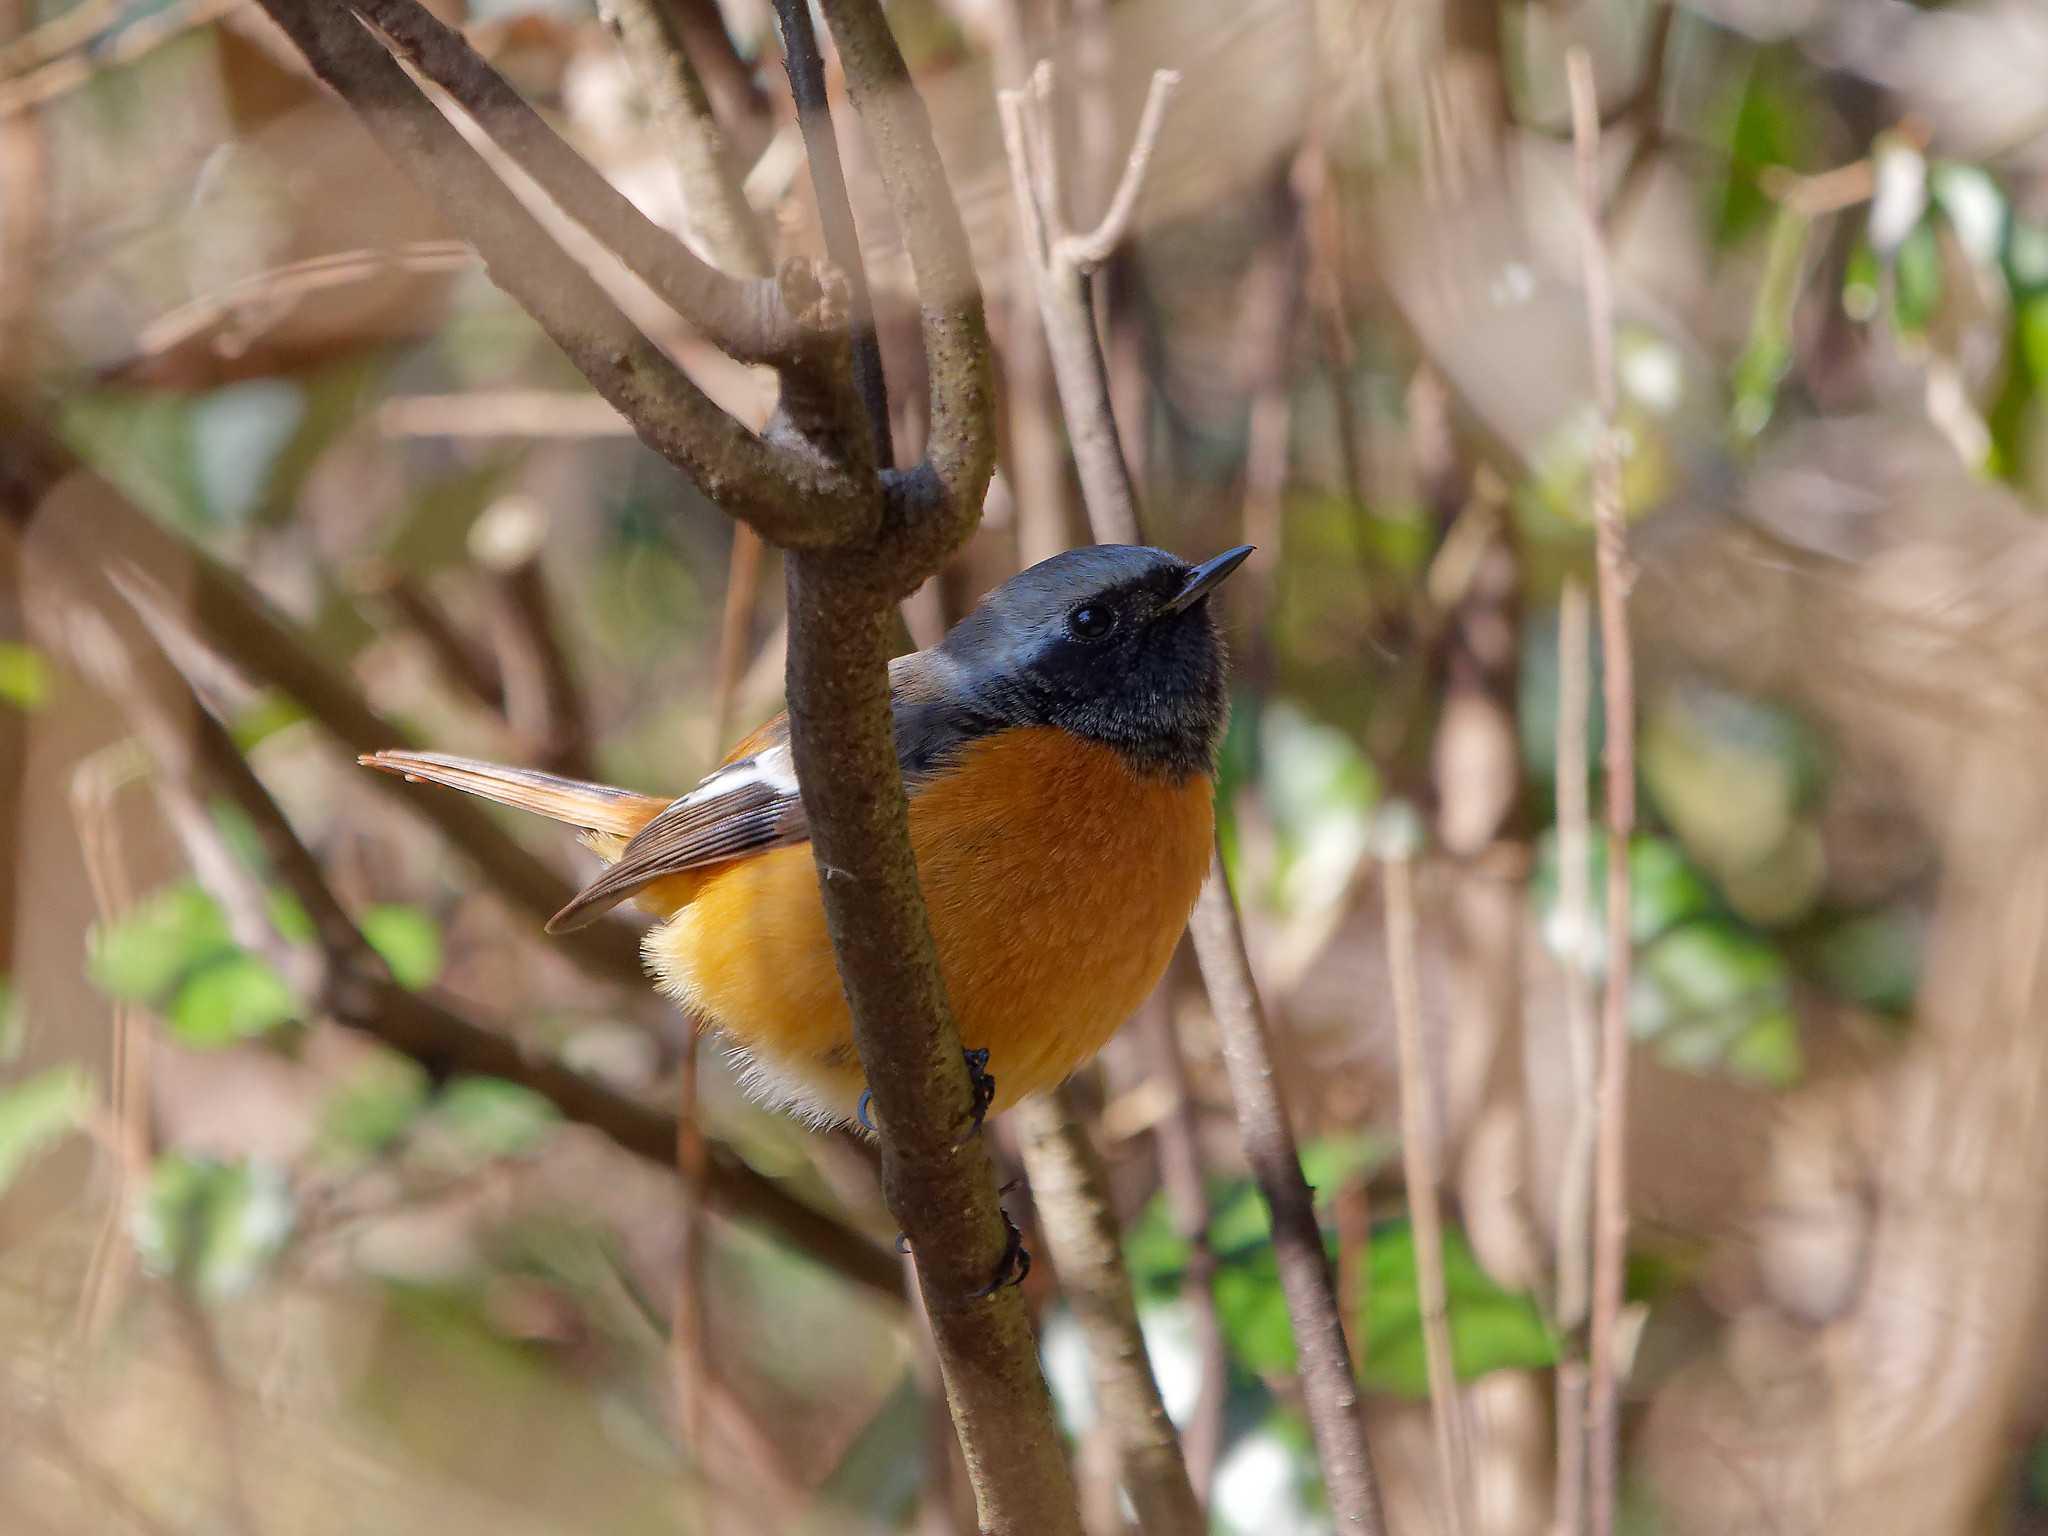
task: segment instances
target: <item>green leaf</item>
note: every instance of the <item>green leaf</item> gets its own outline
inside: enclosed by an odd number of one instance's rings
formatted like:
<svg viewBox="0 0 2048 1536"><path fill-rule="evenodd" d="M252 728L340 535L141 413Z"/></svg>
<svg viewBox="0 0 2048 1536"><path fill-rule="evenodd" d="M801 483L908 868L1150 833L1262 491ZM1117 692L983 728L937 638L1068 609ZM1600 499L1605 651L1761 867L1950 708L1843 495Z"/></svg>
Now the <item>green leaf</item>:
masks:
<svg viewBox="0 0 2048 1536"><path fill-rule="evenodd" d="M1220 1266L1215 1277L1214 1290L1218 1318L1233 1356L1250 1371L1262 1375L1286 1375L1296 1370L1297 1354L1291 1323L1272 1250L1269 1244L1250 1260Z"/></svg>
<svg viewBox="0 0 2048 1536"><path fill-rule="evenodd" d="M1886 1014L1903 1015L1910 1011L1918 991L1924 936L1919 923L1908 913L1893 909L1883 909L1842 917L1822 929L1805 947L1804 962L1822 986L1858 1005Z"/></svg>
<svg viewBox="0 0 2048 1536"><path fill-rule="evenodd" d="M157 1160L135 1222L135 1239L146 1267L208 1300L222 1300L247 1290L282 1249L293 1225L294 1213L289 1187L281 1172L264 1164L221 1162L171 1153Z"/></svg>
<svg viewBox="0 0 2048 1536"><path fill-rule="evenodd" d="M464 1077L447 1085L433 1111L433 1118L465 1151L482 1158L517 1157L535 1149L559 1122L559 1112L545 1099L528 1089L500 1079L484 1077Z"/></svg>
<svg viewBox="0 0 2048 1536"><path fill-rule="evenodd" d="M229 727L237 748L246 753L273 735L310 718L296 699L279 690L271 689L261 693L247 706L236 714Z"/></svg>
<svg viewBox="0 0 2048 1536"><path fill-rule="evenodd" d="M113 996L130 1001L155 1002L170 992L179 979L197 967L235 950L224 916L212 898L193 881L181 881L158 890L112 925L96 925L89 937L88 971L95 984Z"/></svg>
<svg viewBox="0 0 2048 1536"><path fill-rule="evenodd" d="M322 1116L321 1141L333 1151L367 1156L383 1150L404 1134L428 1103L429 1083L426 1072L411 1060L381 1052L349 1077L327 1101Z"/></svg>
<svg viewBox="0 0 2048 1536"><path fill-rule="evenodd" d="M35 1158L81 1123L94 1102L93 1084L83 1069L72 1064L49 1068L0 1092L0 1191L4 1191Z"/></svg>
<svg viewBox="0 0 2048 1536"><path fill-rule="evenodd" d="M261 1036L297 1017L297 1006L289 985L263 957L248 951L237 950L212 960L191 974L180 987L169 1009L168 1020L172 1033L182 1045L196 1049L218 1048Z"/></svg>
<svg viewBox="0 0 2048 1536"><path fill-rule="evenodd" d="M27 645L14 642L0 643L0 699L25 712L37 710L47 703L54 687L54 677L48 662L41 652Z"/></svg>
<svg viewBox="0 0 2048 1536"><path fill-rule="evenodd" d="M280 936L292 944L308 944L314 942L317 936L317 930L312 918L296 895L284 888L274 888L266 894L266 912L270 922Z"/></svg>
<svg viewBox="0 0 2048 1536"><path fill-rule="evenodd" d="M1468 1381L1501 1369L1534 1369L1549 1366L1558 1358L1557 1344L1533 1298L1503 1290L1487 1276L1462 1233L1453 1227L1445 1231L1443 1259L1447 1317L1457 1378ZM1403 1219L1376 1228L1369 1242L1363 1301L1359 1322L1362 1350L1361 1381L1371 1389L1411 1398L1427 1397L1428 1385L1413 1226Z"/></svg>
<svg viewBox="0 0 2048 1536"><path fill-rule="evenodd" d="M1629 1007L1631 1029L1639 1038L1651 1041L1660 1059L1677 1069L1702 1072L1721 1071L1776 1087L1797 1080L1802 1064L1796 1018L1791 1008L1790 968L1778 948L1731 920L1709 919L1687 923L1650 944L1640 956Z"/></svg>
<svg viewBox="0 0 2048 1536"><path fill-rule="evenodd" d="M399 985L414 990L430 985L439 974L444 960L440 929L435 919L417 906L406 904L379 904L365 910L359 923L364 937L385 961Z"/></svg>
<svg viewBox="0 0 2048 1536"><path fill-rule="evenodd" d="M1630 843L1630 928L1632 941L1640 946L1684 922L1715 913L1718 909L1709 883L1674 841L1650 834L1638 834ZM1559 910L1559 848L1554 828L1540 838L1530 888L1544 940L1553 953L1563 956L1576 950L1593 975L1605 973L1605 840L1599 836L1592 838L1587 857L1588 931L1574 936L1565 931Z"/></svg>
<svg viewBox="0 0 2048 1536"><path fill-rule="evenodd" d="M1939 237L1932 222L1923 218L1902 243L1894 260L1894 324L1902 334L1923 334L1939 308L1946 281Z"/></svg>

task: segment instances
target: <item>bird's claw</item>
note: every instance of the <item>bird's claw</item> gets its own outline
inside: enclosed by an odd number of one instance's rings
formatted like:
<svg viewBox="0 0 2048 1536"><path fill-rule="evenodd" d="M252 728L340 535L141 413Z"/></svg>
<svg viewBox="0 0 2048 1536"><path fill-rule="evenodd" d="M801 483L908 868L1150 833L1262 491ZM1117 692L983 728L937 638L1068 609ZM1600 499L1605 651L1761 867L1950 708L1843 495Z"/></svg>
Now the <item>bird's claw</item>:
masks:
<svg viewBox="0 0 2048 1536"><path fill-rule="evenodd" d="M970 1112L971 1128L963 1141L970 1141L981 1134L989 1110L995 1098L997 1083L995 1076L987 1071L991 1053L986 1048L974 1048L963 1051L970 1078L971 1094Z"/></svg>
<svg viewBox="0 0 2048 1536"><path fill-rule="evenodd" d="M987 1299L1008 1286L1021 1285L1028 1276L1032 1266L1032 1256L1023 1244L1021 1233L1006 1211L999 1208L1006 1232L1006 1243L994 1276L988 1284L973 1293L974 1299Z"/></svg>

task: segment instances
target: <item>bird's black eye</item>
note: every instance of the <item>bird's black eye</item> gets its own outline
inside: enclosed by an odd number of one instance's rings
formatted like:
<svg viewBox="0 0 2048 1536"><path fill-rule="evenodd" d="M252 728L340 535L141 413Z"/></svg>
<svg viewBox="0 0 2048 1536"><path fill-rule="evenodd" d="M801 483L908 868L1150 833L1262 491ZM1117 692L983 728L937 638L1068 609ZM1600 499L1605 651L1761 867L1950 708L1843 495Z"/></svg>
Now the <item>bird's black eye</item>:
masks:
<svg viewBox="0 0 2048 1536"><path fill-rule="evenodd" d="M1085 602L1072 609L1067 618L1067 627L1073 637L1082 641L1099 641L1109 636L1117 627L1117 614L1113 608L1102 602Z"/></svg>

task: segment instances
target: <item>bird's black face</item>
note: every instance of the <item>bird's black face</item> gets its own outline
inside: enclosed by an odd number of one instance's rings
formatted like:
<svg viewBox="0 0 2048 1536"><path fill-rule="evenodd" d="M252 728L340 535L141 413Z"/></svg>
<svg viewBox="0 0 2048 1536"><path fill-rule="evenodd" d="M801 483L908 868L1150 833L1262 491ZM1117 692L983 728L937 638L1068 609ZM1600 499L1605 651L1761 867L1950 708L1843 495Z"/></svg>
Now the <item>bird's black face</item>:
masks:
<svg viewBox="0 0 2048 1536"><path fill-rule="evenodd" d="M1225 649L1208 604L1209 592L1251 552L1246 546L1194 567L1159 549L1131 546L1094 546L1066 552L1019 574L994 592L947 636L940 649L961 670L961 690L992 725L1050 725L1114 747L1139 769L1180 779L1212 771L1226 718Z"/></svg>

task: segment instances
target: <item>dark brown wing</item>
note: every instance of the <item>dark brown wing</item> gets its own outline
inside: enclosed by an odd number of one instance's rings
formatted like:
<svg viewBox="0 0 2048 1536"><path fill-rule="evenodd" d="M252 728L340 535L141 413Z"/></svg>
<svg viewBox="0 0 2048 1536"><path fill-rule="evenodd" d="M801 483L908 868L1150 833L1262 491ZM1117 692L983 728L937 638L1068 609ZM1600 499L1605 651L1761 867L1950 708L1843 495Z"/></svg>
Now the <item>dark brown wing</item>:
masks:
<svg viewBox="0 0 2048 1536"><path fill-rule="evenodd" d="M742 752L647 822L625 845L616 862L549 921L548 930L555 933L583 926L659 879L808 838L808 823L798 794L785 717L779 717L741 743Z"/></svg>

